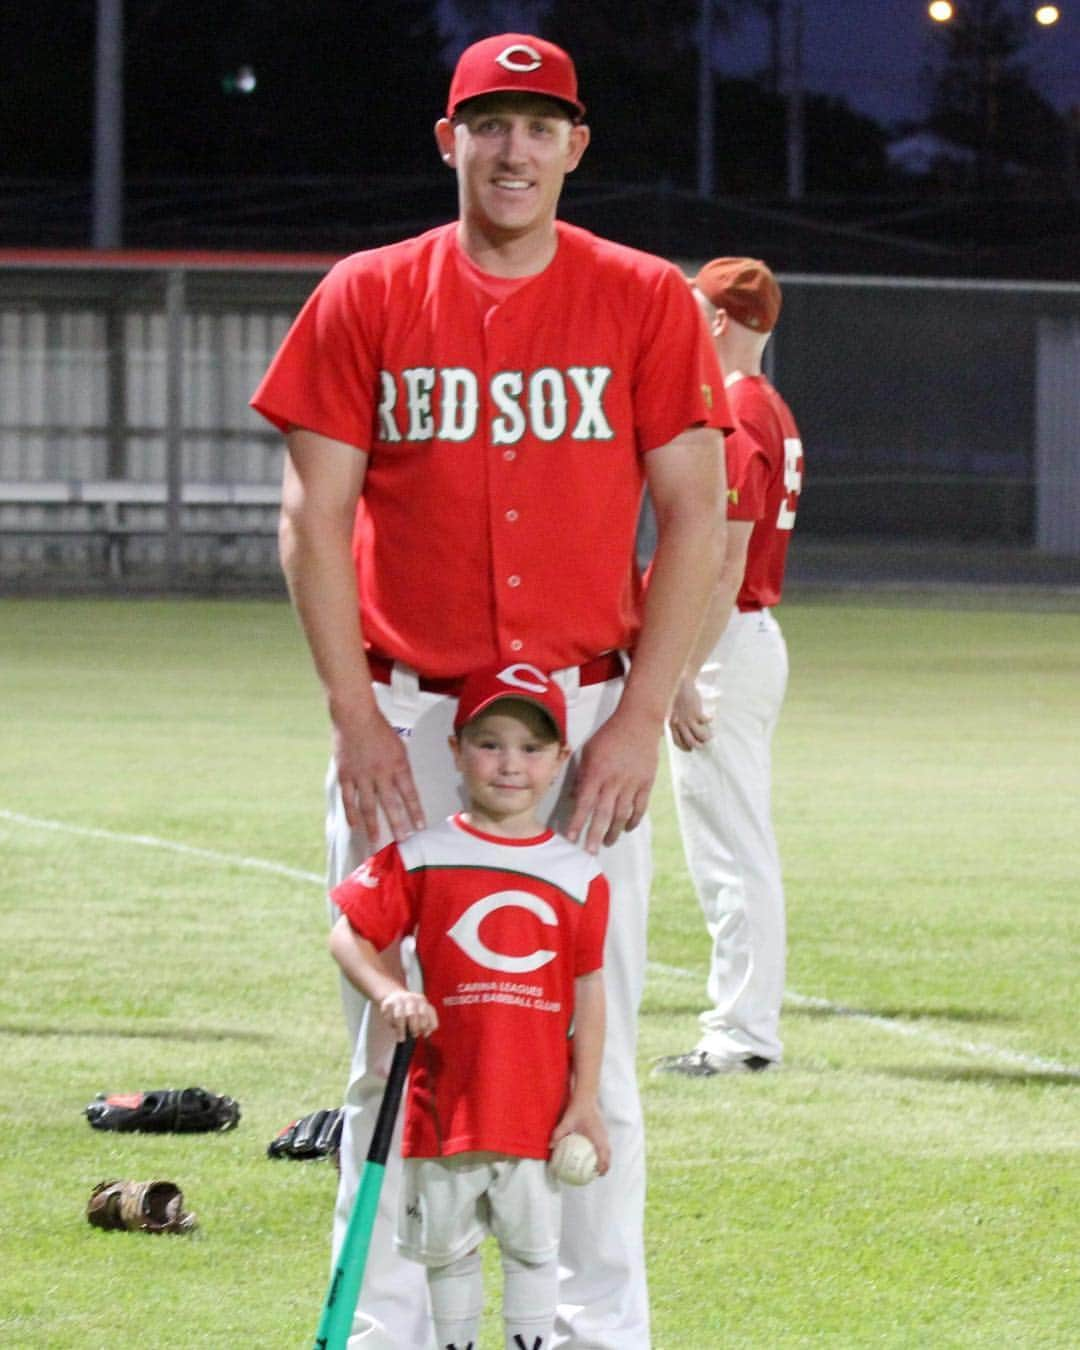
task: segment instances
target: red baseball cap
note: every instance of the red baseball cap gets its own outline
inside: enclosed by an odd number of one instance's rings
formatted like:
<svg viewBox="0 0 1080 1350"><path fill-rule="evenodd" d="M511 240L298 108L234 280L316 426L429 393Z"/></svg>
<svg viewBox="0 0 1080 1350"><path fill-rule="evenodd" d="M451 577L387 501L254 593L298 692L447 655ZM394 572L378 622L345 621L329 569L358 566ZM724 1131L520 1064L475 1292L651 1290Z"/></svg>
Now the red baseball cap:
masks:
<svg viewBox="0 0 1080 1350"><path fill-rule="evenodd" d="M585 107L578 97L577 75L572 59L564 50L554 44L531 35L508 33L483 39L468 47L459 58L450 87L446 115L451 118L465 101L487 94L507 92L523 92L545 96L566 104L576 117L584 116Z"/></svg>
<svg viewBox="0 0 1080 1350"><path fill-rule="evenodd" d="M468 675L463 682L453 725L456 735L466 725L498 701L505 699L513 699L532 703L546 713L552 723L561 744L566 744L566 707L563 692L559 685L536 666L522 661L501 667L481 670Z"/></svg>
<svg viewBox="0 0 1080 1350"><path fill-rule="evenodd" d="M719 257L705 264L694 279L695 286L718 308L722 308L738 322L761 333L772 332L781 310L781 291L775 276L762 260L746 257Z"/></svg>

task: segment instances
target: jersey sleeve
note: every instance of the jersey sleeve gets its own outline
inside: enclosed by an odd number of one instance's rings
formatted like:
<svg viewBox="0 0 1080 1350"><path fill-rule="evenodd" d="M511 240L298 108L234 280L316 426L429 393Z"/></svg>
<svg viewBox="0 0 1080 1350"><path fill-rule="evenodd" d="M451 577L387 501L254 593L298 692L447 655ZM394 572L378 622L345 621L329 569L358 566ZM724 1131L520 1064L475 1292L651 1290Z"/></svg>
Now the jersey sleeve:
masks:
<svg viewBox="0 0 1080 1350"><path fill-rule="evenodd" d="M283 341L252 398L250 405L281 431L299 426L366 451L372 446L378 380L377 331L381 306L378 282L373 268L361 266L359 254L336 264L307 300Z"/></svg>
<svg viewBox="0 0 1080 1350"><path fill-rule="evenodd" d="M396 843L391 843L367 860L330 892L330 899L346 917L352 929L381 951L415 928L415 911L409 878Z"/></svg>
<svg viewBox="0 0 1080 1350"><path fill-rule="evenodd" d="M694 426L707 426L728 432L733 426L718 359L700 310L686 281L674 266L662 268L649 296L635 372L634 403L639 445L645 452L667 444L682 432Z"/></svg>
<svg viewBox="0 0 1080 1350"><path fill-rule="evenodd" d="M587 895L583 913L577 936L574 970L575 978L588 974L602 967L604 946L608 918L610 890L606 878L598 873L591 883Z"/></svg>

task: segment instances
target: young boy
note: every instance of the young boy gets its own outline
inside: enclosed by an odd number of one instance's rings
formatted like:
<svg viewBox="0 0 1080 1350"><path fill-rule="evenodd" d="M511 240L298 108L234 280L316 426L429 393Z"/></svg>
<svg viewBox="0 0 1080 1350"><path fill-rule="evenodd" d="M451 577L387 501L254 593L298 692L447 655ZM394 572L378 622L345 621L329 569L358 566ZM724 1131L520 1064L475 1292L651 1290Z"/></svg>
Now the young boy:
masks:
<svg viewBox="0 0 1080 1350"><path fill-rule="evenodd" d="M405 1159L396 1244L404 1254L426 1266L439 1347L460 1350L476 1344L483 1299L479 1243L488 1231L498 1240L504 1271L503 1312L507 1347L549 1350L558 1292L559 1191L545 1162L556 1142L571 1132L586 1135L596 1150L599 1174L607 1171L611 1155L597 1097L605 1026L602 960L609 890L595 857L542 825L538 807L568 756L565 701L560 686L532 665L519 663L465 678L449 743L468 803L465 810L375 854L331 893L342 914L331 933L330 949L351 983L369 998L400 1041L407 1033L419 1037L410 1070L402 1149ZM383 950L405 936L413 936L425 992L410 990Z"/></svg>

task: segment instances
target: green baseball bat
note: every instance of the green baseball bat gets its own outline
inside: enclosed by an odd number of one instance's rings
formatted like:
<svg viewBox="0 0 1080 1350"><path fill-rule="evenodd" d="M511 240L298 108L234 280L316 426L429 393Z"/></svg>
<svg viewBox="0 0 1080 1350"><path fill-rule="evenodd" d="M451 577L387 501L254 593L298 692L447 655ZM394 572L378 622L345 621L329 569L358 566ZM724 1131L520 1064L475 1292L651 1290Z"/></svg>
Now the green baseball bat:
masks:
<svg viewBox="0 0 1080 1350"><path fill-rule="evenodd" d="M408 1036L396 1047L370 1145L345 1234L325 1298L314 1344L316 1350L345 1350L349 1336L362 1282L397 1113L415 1040Z"/></svg>

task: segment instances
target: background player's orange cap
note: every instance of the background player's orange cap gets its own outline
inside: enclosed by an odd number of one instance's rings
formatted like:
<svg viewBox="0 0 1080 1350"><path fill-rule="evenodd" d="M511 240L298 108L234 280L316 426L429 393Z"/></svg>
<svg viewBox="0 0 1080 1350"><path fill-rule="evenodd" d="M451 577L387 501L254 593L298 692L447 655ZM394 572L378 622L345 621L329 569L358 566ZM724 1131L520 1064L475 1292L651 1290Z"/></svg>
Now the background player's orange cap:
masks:
<svg viewBox="0 0 1080 1350"><path fill-rule="evenodd" d="M534 703L549 717L562 745L566 743L566 703L561 687L539 668L527 662L517 662L500 667L481 670L466 677L458 697L458 705L453 724L455 733L459 733L465 725L501 699L514 699Z"/></svg>
<svg viewBox="0 0 1080 1350"><path fill-rule="evenodd" d="M772 332L781 310L781 291L774 275L762 260L743 257L721 257L706 263L694 279L694 285L718 308L722 308L741 324L762 333Z"/></svg>
<svg viewBox="0 0 1080 1350"><path fill-rule="evenodd" d="M463 102L487 94L502 92L522 92L544 95L567 105L575 117L584 116L585 108L578 96L577 75L572 59L564 50L554 44L530 35L507 33L484 39L468 47L459 58L451 84L447 106L447 116L452 118Z"/></svg>

